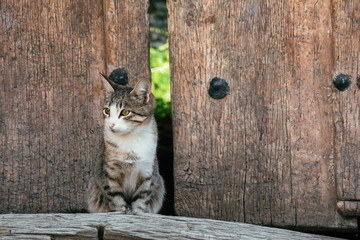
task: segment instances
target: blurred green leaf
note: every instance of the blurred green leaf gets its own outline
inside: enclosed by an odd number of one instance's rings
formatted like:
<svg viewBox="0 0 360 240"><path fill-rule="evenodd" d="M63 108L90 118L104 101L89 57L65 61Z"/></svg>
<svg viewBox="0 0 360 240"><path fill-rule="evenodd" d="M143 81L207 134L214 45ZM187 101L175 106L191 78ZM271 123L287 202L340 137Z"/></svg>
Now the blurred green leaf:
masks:
<svg viewBox="0 0 360 240"><path fill-rule="evenodd" d="M156 48L150 48L150 63L152 82L153 93L155 97L156 101L155 116L158 121L166 121L170 120L171 116L171 107L170 84L169 61L169 52L168 43L160 46Z"/></svg>

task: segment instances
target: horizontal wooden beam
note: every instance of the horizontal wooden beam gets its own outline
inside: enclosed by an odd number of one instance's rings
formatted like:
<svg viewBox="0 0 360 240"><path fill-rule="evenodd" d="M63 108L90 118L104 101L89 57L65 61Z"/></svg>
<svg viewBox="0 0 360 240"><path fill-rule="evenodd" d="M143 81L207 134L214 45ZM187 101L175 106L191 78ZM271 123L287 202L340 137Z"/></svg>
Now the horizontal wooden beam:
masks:
<svg viewBox="0 0 360 240"><path fill-rule="evenodd" d="M235 222L229 222L205 219L188 218L184 217L165 216L152 214L136 215L124 215L116 213L100 213L96 214L10 214L0 215L0 239L109 239L181 239L289 239L336 239L329 237L304 233L281 229L267 227Z"/></svg>

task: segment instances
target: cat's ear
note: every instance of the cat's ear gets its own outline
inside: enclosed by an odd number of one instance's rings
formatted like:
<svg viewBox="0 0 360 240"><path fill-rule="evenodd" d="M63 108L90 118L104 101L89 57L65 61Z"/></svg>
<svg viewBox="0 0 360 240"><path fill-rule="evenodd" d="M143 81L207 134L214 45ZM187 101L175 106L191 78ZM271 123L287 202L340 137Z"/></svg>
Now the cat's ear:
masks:
<svg viewBox="0 0 360 240"><path fill-rule="evenodd" d="M105 74L101 73L99 74L104 78L103 83L104 81L104 87L106 96L108 96L115 92L115 90L119 88L119 85L114 82L108 78Z"/></svg>
<svg viewBox="0 0 360 240"><path fill-rule="evenodd" d="M146 104L148 103L150 99L151 89L151 84L149 81L145 80L139 80L130 94L134 96L140 102L144 104Z"/></svg>

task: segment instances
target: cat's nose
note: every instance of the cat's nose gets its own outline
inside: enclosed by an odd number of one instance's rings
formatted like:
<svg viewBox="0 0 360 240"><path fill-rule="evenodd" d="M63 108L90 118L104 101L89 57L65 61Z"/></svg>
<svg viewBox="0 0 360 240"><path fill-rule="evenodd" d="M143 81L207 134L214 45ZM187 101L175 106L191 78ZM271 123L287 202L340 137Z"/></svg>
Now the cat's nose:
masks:
<svg viewBox="0 0 360 240"><path fill-rule="evenodd" d="M108 125L111 130L115 125L114 123L109 123Z"/></svg>

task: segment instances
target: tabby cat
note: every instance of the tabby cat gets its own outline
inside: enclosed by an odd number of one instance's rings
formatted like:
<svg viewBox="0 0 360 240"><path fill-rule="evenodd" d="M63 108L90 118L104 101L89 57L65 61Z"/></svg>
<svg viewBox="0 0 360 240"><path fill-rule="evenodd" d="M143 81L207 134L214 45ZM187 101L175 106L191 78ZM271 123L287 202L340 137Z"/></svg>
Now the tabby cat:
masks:
<svg viewBox="0 0 360 240"><path fill-rule="evenodd" d="M134 88L118 85L103 74L104 80L106 97L103 110L104 120L104 134L102 144L97 159L97 163L94 177L90 180L88 192L88 208L90 212L108 212L115 211L128 214L151 213L158 213L162 206L164 196L165 192L163 180L159 173L158 162L156 156L157 140L158 136L156 123L153 115L155 104L155 99L151 92L151 85L149 81L145 80L139 80Z"/></svg>

